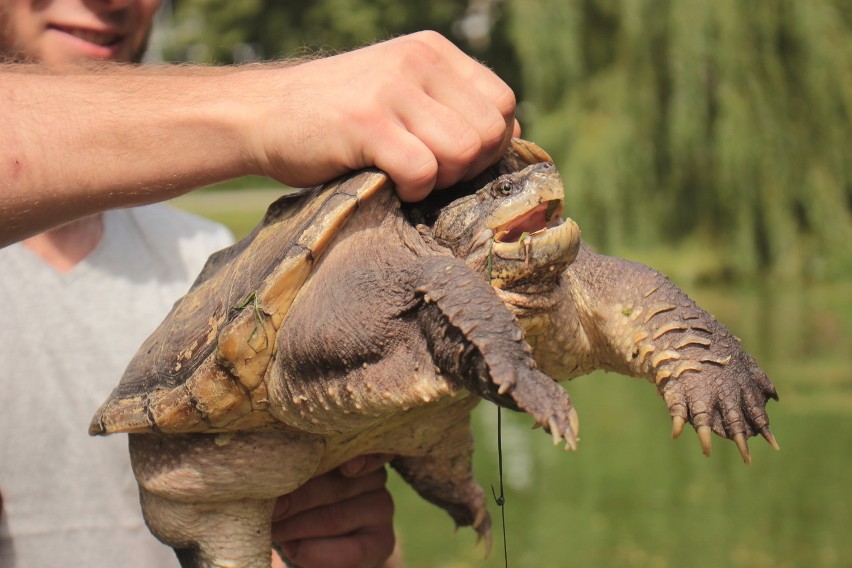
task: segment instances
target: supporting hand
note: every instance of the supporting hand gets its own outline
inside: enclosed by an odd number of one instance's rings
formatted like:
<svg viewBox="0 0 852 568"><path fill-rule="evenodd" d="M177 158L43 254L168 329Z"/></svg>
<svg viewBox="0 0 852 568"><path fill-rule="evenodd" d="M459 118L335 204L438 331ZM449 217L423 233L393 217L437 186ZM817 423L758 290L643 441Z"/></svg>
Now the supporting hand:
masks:
<svg viewBox="0 0 852 568"><path fill-rule="evenodd" d="M272 537L286 557L287 563L304 568L324 567L329 568L389 568L399 566L398 560L389 559L394 550L395 540L393 529L393 502L385 486L387 474L383 466L391 457L374 455L356 458L338 469L314 478L292 493L278 499L273 515Z"/></svg>

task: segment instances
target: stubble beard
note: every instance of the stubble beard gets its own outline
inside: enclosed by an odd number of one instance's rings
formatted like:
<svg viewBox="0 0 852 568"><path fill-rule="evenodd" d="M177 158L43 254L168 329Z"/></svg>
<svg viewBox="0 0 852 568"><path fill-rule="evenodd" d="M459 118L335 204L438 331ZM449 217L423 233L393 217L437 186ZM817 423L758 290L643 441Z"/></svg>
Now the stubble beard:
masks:
<svg viewBox="0 0 852 568"><path fill-rule="evenodd" d="M31 55L27 54L25 50L21 48L16 38L12 23L8 4L2 0L0 0L0 63L32 63L37 62L37 59ZM129 60L124 63L139 64L142 62L149 43L152 31L153 25L149 25L143 40L140 45L131 55Z"/></svg>
<svg viewBox="0 0 852 568"><path fill-rule="evenodd" d="M29 60L16 43L8 3L0 1L0 63L9 62L25 62Z"/></svg>

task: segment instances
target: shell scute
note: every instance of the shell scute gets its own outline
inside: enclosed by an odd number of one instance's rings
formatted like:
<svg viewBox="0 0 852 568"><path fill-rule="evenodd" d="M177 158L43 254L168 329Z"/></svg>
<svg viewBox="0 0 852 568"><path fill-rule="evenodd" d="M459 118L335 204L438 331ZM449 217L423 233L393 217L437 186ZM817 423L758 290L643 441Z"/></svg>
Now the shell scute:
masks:
<svg viewBox="0 0 852 568"><path fill-rule="evenodd" d="M140 347L113 393L96 413L90 426L90 434L151 431L200 432L264 426L273 420L266 411L265 396L254 396L254 390L265 392L262 381L275 346L275 334L316 261L346 221L354 214L360 204L382 190L391 190L391 180L379 170L363 170L323 185L282 197L270 205L261 223L243 240L212 255L188 293L178 301L161 325Z"/></svg>

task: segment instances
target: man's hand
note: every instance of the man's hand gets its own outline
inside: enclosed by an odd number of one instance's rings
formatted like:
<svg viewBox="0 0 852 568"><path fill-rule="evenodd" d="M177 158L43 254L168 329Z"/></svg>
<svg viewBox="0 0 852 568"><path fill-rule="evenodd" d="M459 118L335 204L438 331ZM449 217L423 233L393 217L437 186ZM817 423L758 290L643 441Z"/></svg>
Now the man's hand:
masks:
<svg viewBox="0 0 852 568"><path fill-rule="evenodd" d="M268 93L280 92L280 101L250 99L261 114L256 115L258 127L245 132L254 137L252 154L260 157L259 171L293 186L307 186L323 182L349 171L375 165L390 174L402 199L413 201L423 198L435 187L445 187L478 173L501 157L513 135L521 134L514 116L516 98L510 88L487 68L469 57L444 37L434 32L421 32L332 57L312 61L284 69L279 82L268 83Z"/></svg>
<svg viewBox="0 0 852 568"><path fill-rule="evenodd" d="M219 68L191 66L133 67L102 65L95 69L71 67L62 69L0 63L0 158L0 246L104 210L146 204L171 198L199 186L248 174L264 174L295 187L319 184L351 171L374 165L390 174L403 201L417 201L433 190L473 176L498 160L520 129L514 118L515 94L501 79L435 32L419 32L343 54L307 62Z"/></svg>
<svg viewBox="0 0 852 568"><path fill-rule="evenodd" d="M372 455L356 458L338 469L314 478L292 493L278 498L273 515L272 540L279 545L289 563L304 568L372 568L398 566L386 562L394 550L395 540L393 529L393 501L385 486L387 475L384 466L391 456Z"/></svg>

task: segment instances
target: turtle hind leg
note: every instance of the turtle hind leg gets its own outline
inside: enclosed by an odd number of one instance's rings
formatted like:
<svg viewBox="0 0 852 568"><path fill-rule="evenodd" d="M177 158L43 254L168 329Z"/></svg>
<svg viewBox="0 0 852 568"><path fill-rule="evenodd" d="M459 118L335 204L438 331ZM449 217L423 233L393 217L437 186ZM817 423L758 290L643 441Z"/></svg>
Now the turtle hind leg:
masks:
<svg viewBox="0 0 852 568"><path fill-rule="evenodd" d="M271 561L271 517L275 499L239 499L228 501L197 503L177 501L160 496L140 488L141 503L146 522L157 538L173 547L182 568L269 568Z"/></svg>
<svg viewBox="0 0 852 568"><path fill-rule="evenodd" d="M426 457L397 457L390 464L400 475L421 497L443 509L452 517L458 527L472 526L486 542L486 551L490 549L491 537L491 520L487 510L485 494L474 478L467 459L468 466L465 471L458 471L458 456L430 456Z"/></svg>
<svg viewBox="0 0 852 568"><path fill-rule="evenodd" d="M490 518L486 505L486 499L483 491L474 478L471 459L473 450L473 438L470 428L469 405L465 404L466 414L460 421L454 423L437 437L435 443L422 456L398 456L391 461L391 465L400 475L421 497L445 510L453 519L458 527L471 526L477 531L480 539L485 538L487 554L491 545Z"/></svg>

